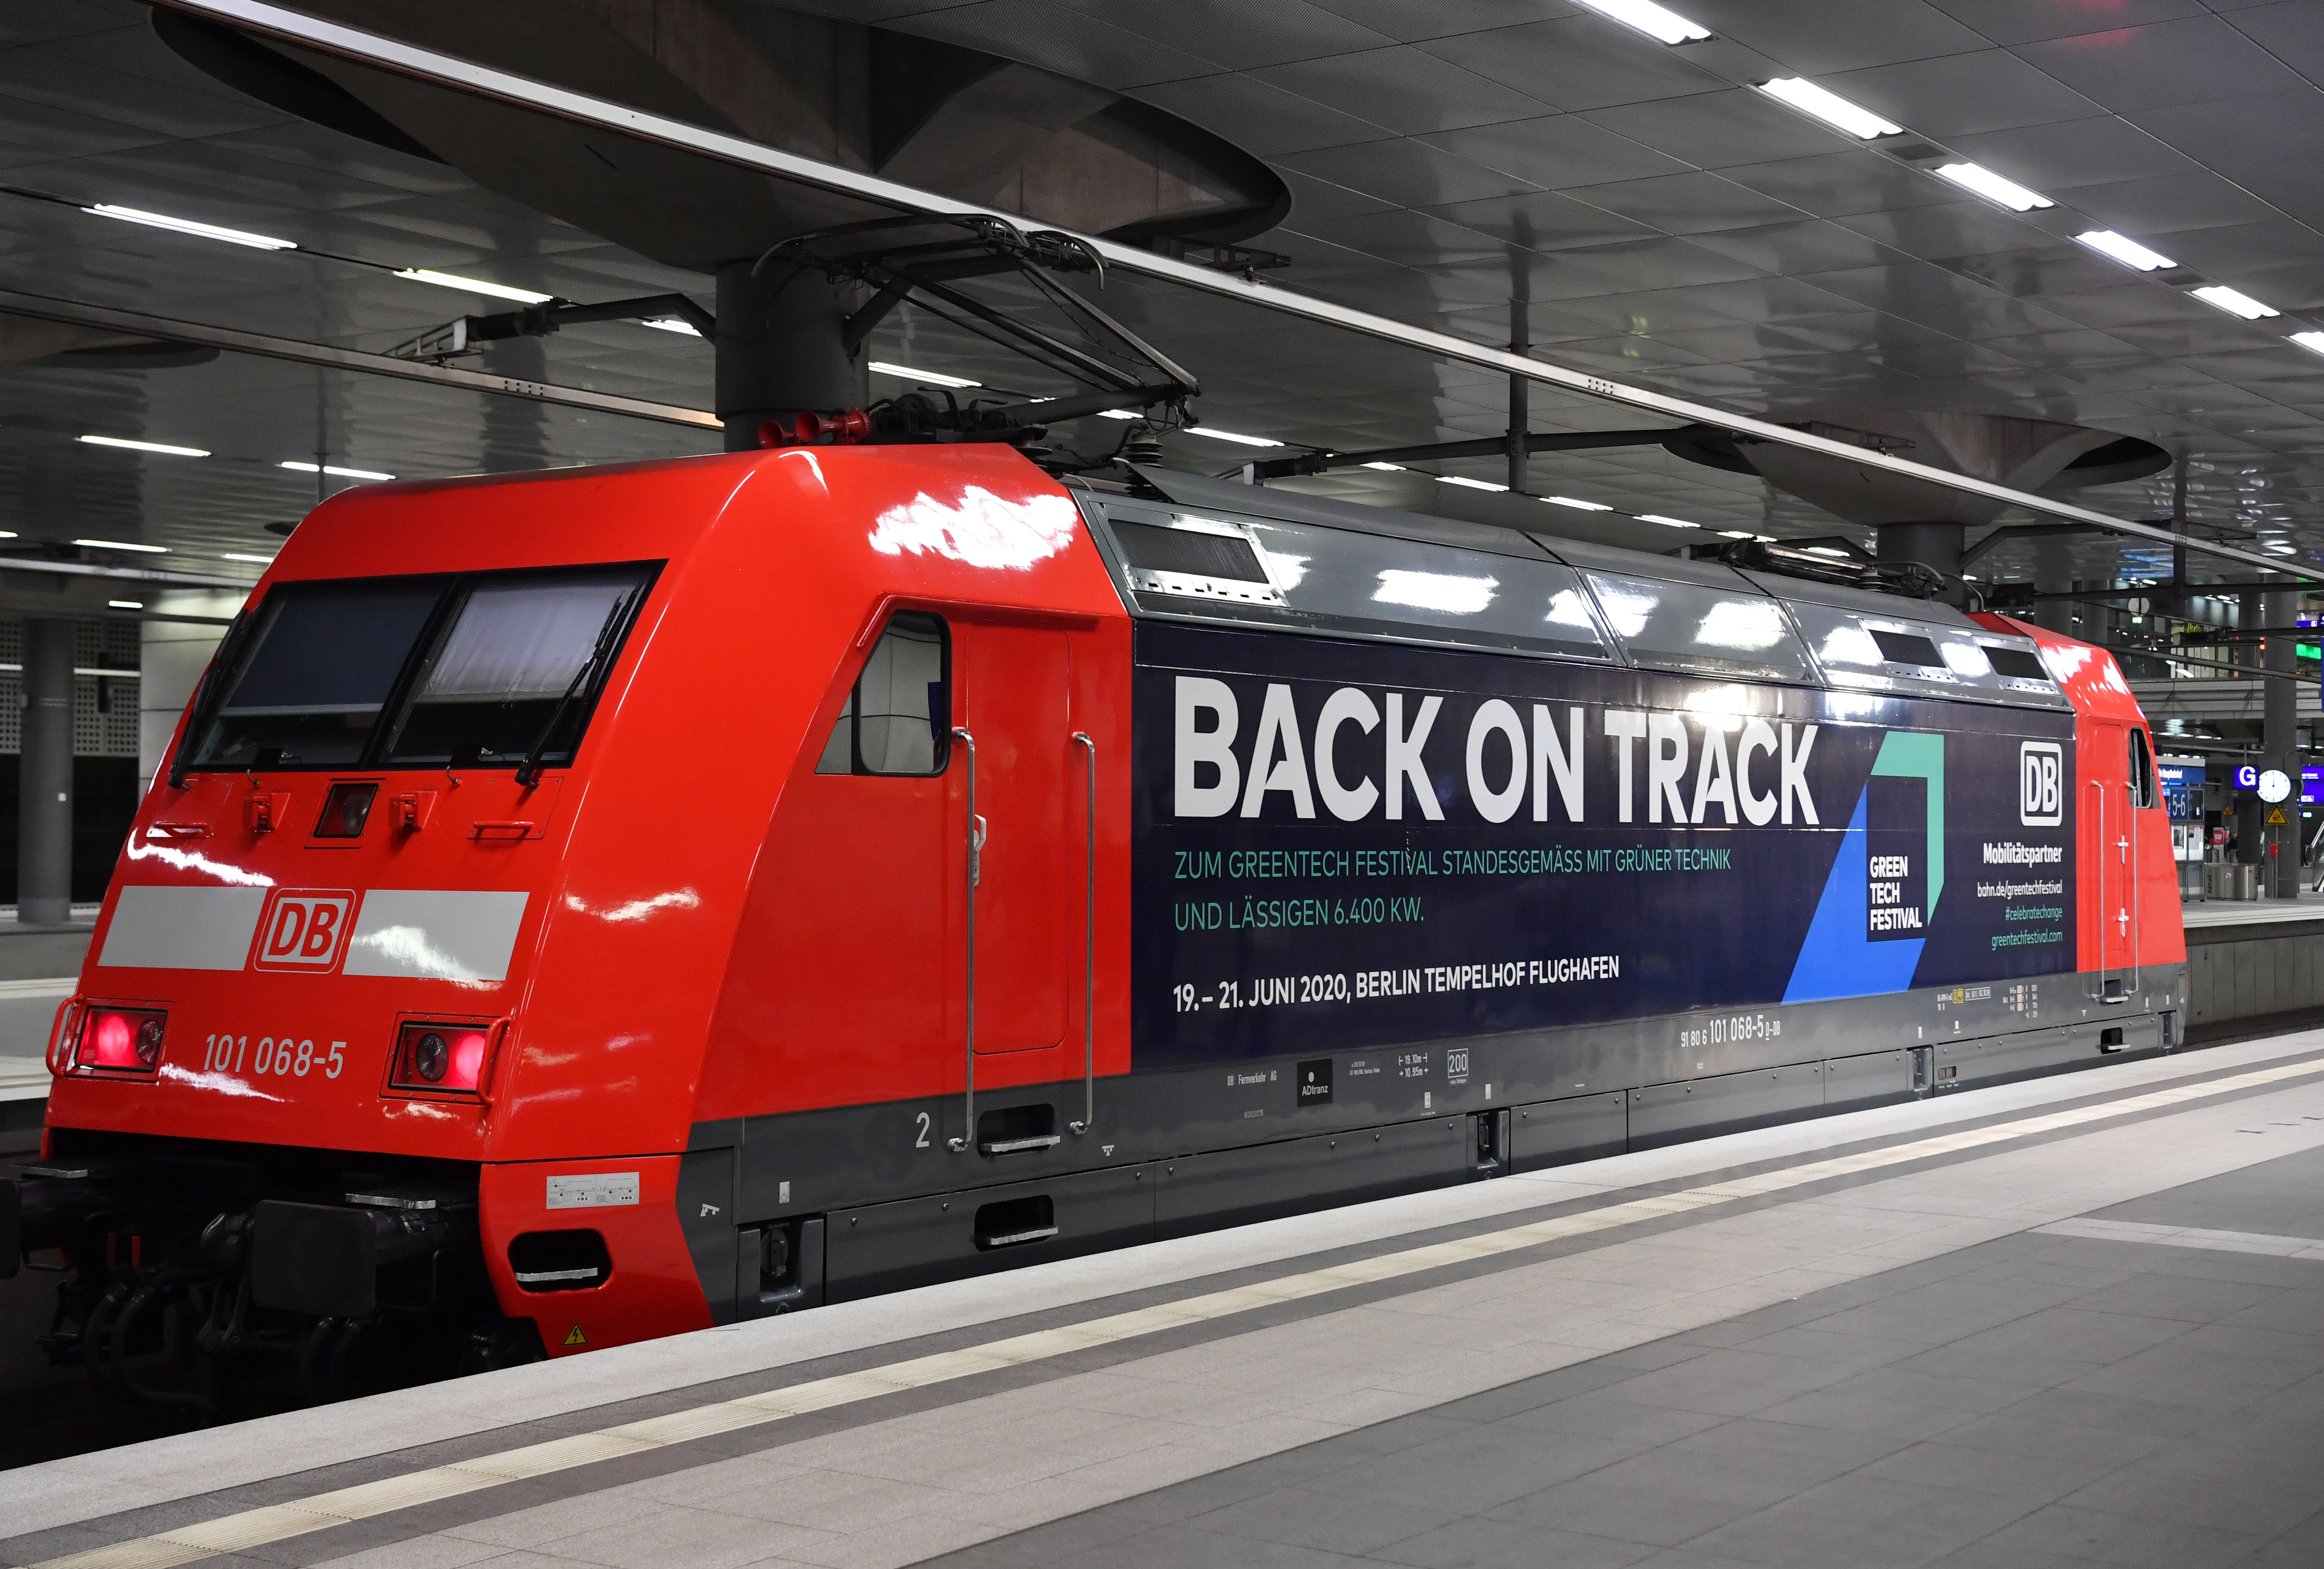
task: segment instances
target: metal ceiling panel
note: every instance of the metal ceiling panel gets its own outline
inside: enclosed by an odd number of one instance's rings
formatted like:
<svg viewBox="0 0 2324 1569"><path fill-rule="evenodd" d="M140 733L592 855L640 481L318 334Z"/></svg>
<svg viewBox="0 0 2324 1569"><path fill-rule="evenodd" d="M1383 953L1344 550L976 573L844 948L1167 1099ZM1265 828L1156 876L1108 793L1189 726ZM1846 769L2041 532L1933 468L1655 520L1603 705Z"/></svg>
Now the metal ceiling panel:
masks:
<svg viewBox="0 0 2324 1569"><path fill-rule="evenodd" d="M1002 55L1122 93L1147 85L1208 74L1216 69L1210 61L1101 20L1072 12L1056 0L979 0L897 19L893 30L942 40Z"/></svg>
<svg viewBox="0 0 2324 1569"><path fill-rule="evenodd" d="M1997 43L2008 45L2207 14L2204 0L2103 0L2095 5L2089 0L1933 0L1934 5Z"/></svg>
<svg viewBox="0 0 2324 1569"><path fill-rule="evenodd" d="M1259 79L1321 101L1363 104L1367 118L1406 134L1434 133L1540 115L1554 106L1425 51L1398 47L1333 56L1269 68L1250 73Z"/></svg>
<svg viewBox="0 0 2324 1569"><path fill-rule="evenodd" d="M1698 67L1685 51L1637 48L1635 33L1592 14L1492 29L1431 42L1423 51L1523 92L1556 108L1571 112L1662 100L1719 89L1724 84Z"/></svg>
<svg viewBox="0 0 2324 1569"><path fill-rule="evenodd" d="M1545 189L1685 171L1689 165L1578 115L1559 115L1442 134L1424 138L1433 146Z"/></svg>
<svg viewBox="0 0 2324 1569"><path fill-rule="evenodd" d="M2228 23L2215 16L2190 16L2021 45L2013 51L2020 60L2117 113L2270 93L2296 91L2308 84Z"/></svg>
<svg viewBox="0 0 2324 1569"><path fill-rule="evenodd" d="M1288 154L1282 161L1283 166L1362 194L1392 208L1432 208L1449 204L1532 192L1536 189L1523 179L1475 163L1418 139L1397 138ZM1295 207L1295 223L1309 223L1331 214Z"/></svg>
<svg viewBox="0 0 2324 1569"><path fill-rule="evenodd" d="M1840 74L1825 79L1819 85L1921 134L1938 138L2089 117L2103 114L2105 109L2006 50L1984 50Z"/></svg>
<svg viewBox="0 0 2324 1569"><path fill-rule="evenodd" d="M1249 70L1379 47L1395 41L1307 0L1269 0L1264 5L1243 4L1237 0L1176 0L1160 7L1140 0L1058 0L1064 8L1195 54L1229 70Z"/></svg>
<svg viewBox="0 0 2324 1569"><path fill-rule="evenodd" d="M1427 208L1433 216L1466 226L1511 245L1532 251L1558 251L1658 237L1659 231L1650 225L1628 219L1596 205L1556 193L1529 190L1523 193Z"/></svg>
<svg viewBox="0 0 2324 1569"><path fill-rule="evenodd" d="M1822 0L1693 0L1688 14L1701 23L1784 60L1798 75L1821 75L1965 51L1981 47L1986 40L1938 6L1915 0L1881 5L1822 4Z"/></svg>
<svg viewBox="0 0 2324 1569"><path fill-rule="evenodd" d="M1578 199L1672 235L1688 235L1798 219L1805 216L1789 204L1711 173L1697 171L1581 188L1570 193Z"/></svg>

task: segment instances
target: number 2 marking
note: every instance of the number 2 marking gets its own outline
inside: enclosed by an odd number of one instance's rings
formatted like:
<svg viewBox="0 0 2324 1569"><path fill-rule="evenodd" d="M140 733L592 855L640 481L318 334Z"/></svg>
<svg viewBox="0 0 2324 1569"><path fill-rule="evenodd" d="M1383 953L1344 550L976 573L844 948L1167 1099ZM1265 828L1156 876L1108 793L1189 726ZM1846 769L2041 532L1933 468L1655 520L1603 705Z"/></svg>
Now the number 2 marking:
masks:
<svg viewBox="0 0 2324 1569"><path fill-rule="evenodd" d="M916 1114L918 1132L914 1147L920 1149L928 1148L931 1121L929 1114L924 1112Z"/></svg>

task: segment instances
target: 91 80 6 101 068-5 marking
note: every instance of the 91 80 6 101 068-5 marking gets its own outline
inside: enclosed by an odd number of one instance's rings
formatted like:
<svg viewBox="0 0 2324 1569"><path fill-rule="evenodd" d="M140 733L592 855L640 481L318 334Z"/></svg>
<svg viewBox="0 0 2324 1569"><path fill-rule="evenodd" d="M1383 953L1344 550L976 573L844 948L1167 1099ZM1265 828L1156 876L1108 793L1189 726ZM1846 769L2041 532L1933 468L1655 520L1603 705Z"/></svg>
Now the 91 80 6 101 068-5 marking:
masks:
<svg viewBox="0 0 2324 1569"><path fill-rule="evenodd" d="M318 1070L326 1079L337 1079L344 1069L345 1041L330 1041L320 1047L309 1038L260 1036L254 1052L248 1035L212 1034L206 1037L203 1072L241 1072L246 1061L254 1075L305 1076Z"/></svg>

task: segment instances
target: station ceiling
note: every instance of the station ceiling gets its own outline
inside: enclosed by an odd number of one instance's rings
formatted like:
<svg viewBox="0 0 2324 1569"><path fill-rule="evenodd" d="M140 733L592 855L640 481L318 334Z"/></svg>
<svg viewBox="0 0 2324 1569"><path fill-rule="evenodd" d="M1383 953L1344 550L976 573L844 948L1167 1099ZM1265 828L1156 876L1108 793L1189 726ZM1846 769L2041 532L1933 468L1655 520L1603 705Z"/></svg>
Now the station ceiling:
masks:
<svg viewBox="0 0 2324 1569"><path fill-rule="evenodd" d="M2324 323L2324 6L2299 0L1681 0L1669 8L1711 36L1675 45L1563 0L844 0L789 4L1018 60L1156 106L1264 160L1293 195L1281 224L1243 242L1291 258L1268 281L1484 343L1507 343L1517 298L1541 358L1763 417L1877 429L1881 410L1967 411L2099 427L2184 455L2190 528L2304 561L2324 560L2324 357L2291 339ZM130 0L0 0L0 289L378 353L450 318L508 303L395 274L420 268L586 301L679 290L708 300L708 277L641 256L430 162L309 123L226 88L164 46ZM93 364L105 341L0 313L0 524L30 542L95 538L167 547L143 562L234 576L340 477L281 467L292 462L412 477L714 450L715 432L229 353L198 365ZM1213 298L1116 280L1105 303L1202 377L1205 421L1231 431L1342 450L1499 435L1507 420L1504 380ZM1615 509L1589 515L1438 485L1429 473L1349 473L1309 483L1342 494L1667 549L1686 537L1636 513L1791 538L1854 531L1758 481L1641 448L1536 457L1534 486ZM477 368L697 409L711 401L709 346L631 322L605 322L492 346ZM1009 369L908 318L872 345L875 355L925 369L1005 382ZM1865 143L1771 98L1753 84L1801 77L1902 129ZM107 203L294 241L272 252L90 214ZM1536 391L1536 430L1632 426L1625 410ZM1993 171L2053 204L2016 213L1932 172L1963 161ZM2170 515L2169 471L2080 497L2125 518ZM2145 546L2078 543L2085 577L2168 569ZM2103 229L2179 264L2142 273L2076 241ZM1172 460L1214 472L1256 453L1182 434ZM2279 313L2246 321L2192 294L2223 283ZM175 444L211 454L181 458L82 442L86 434ZM2022 576L2025 551L2003 549L1982 570ZM1490 481L1499 465L1479 459L1434 469Z"/></svg>

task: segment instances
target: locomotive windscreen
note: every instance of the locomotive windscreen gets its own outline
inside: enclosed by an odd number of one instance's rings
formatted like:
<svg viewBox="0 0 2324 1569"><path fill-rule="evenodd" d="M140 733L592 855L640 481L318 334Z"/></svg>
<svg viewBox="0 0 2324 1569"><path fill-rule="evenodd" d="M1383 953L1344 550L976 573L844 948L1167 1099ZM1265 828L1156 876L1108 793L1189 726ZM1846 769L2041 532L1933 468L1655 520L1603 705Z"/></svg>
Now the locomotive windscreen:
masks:
<svg viewBox="0 0 2324 1569"><path fill-rule="evenodd" d="M192 766L349 765L360 761L381 711L445 588L446 578L427 577L352 583L287 584L268 594L246 655L195 745Z"/></svg>
<svg viewBox="0 0 2324 1569"><path fill-rule="evenodd" d="M545 762L567 761L586 719L593 674L606 668L654 567L632 565L531 572L277 584L261 604L254 626L217 699L195 716L187 766L196 769L288 769L364 766L515 766L539 746Z"/></svg>
<svg viewBox="0 0 2324 1569"><path fill-rule="evenodd" d="M512 576L480 581L467 589L420 672L414 697L390 734L385 760L389 766L438 766L465 755L483 763L522 759L540 747L545 761L569 758L576 725L573 698L602 645L609 641L643 577L641 568L629 568L575 574Z"/></svg>

